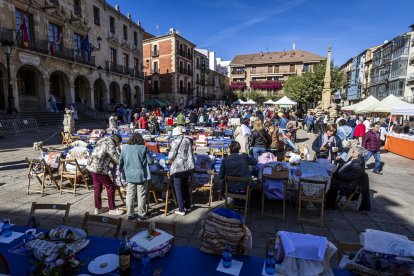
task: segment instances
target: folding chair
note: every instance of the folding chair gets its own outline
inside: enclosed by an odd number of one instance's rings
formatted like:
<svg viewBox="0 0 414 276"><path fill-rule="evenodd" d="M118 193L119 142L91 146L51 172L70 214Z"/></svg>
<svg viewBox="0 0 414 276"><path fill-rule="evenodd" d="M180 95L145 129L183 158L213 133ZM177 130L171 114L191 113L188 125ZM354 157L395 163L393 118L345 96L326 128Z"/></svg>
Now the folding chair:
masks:
<svg viewBox="0 0 414 276"><path fill-rule="evenodd" d="M339 209L342 211L346 210L349 205L353 204L353 199L356 195L360 193L360 188L358 185L355 190L350 195L346 197L346 200L342 201L340 201L338 205L339 205Z"/></svg>
<svg viewBox="0 0 414 276"><path fill-rule="evenodd" d="M162 222L154 222L155 224L155 228L162 230L174 236L173 243L173 245L175 245L176 229L176 227L175 222L170 223ZM147 221L137 221L134 226L134 232L137 232L141 230L148 229L149 226L151 222Z"/></svg>
<svg viewBox="0 0 414 276"><path fill-rule="evenodd" d="M323 226L324 218L324 206L327 183L327 180L300 179L299 184L299 189L298 194L299 192L298 209L298 223L301 221L301 216L302 202L306 202L319 203L321 206L321 217L320 219L321 227ZM302 220L315 221L310 219L302 219Z"/></svg>
<svg viewBox="0 0 414 276"><path fill-rule="evenodd" d="M214 181L214 170L196 170L192 172L190 186L190 191L191 191L190 195L191 197L190 202L190 206L194 205L193 204L193 192L195 192L202 191L202 192L206 191L210 194L208 195L209 201L209 211L211 208L211 204L213 195Z"/></svg>
<svg viewBox="0 0 414 276"><path fill-rule="evenodd" d="M246 219L247 218L247 214L250 202L250 178L244 178L228 176L225 176L225 207L227 208L229 204L228 203L228 197L232 198L237 199L245 200L244 213L244 218ZM233 206L234 209L242 209L238 207Z"/></svg>
<svg viewBox="0 0 414 276"><path fill-rule="evenodd" d="M62 145L70 146L72 142L79 140L81 140L81 138L80 137L76 137L71 134L72 133L66 132L61 132L62 138Z"/></svg>
<svg viewBox="0 0 414 276"><path fill-rule="evenodd" d="M71 204L70 203L64 204L39 204L33 201L30 212L30 217L35 217L35 211L38 210L64 210L65 212L64 216L63 217L63 225L67 225L68 218Z"/></svg>
<svg viewBox="0 0 414 276"><path fill-rule="evenodd" d="M73 188L73 192L75 196L76 195L76 191L78 184L82 184L86 187L88 191L90 190L88 180L89 182L89 174L87 170L86 171L86 167L80 166L76 159L61 159L60 172L61 177L60 182L60 192L62 195L63 186L63 182L68 179L70 183Z"/></svg>
<svg viewBox="0 0 414 276"><path fill-rule="evenodd" d="M282 216L284 222L285 220L285 213L286 197L287 189L289 178L289 171L277 171L272 168L271 170L271 174L265 174L263 170L267 167L263 167L262 170L262 204L261 208L262 212L262 216L264 215L264 211L265 191L265 183L266 179L271 180L282 181L283 183L283 212Z"/></svg>
<svg viewBox="0 0 414 276"><path fill-rule="evenodd" d="M337 253L338 259L338 263L340 263L344 254L344 253L348 252L349 253L355 253L359 251L362 247L362 245L358 243L349 243L343 242L339 240L338 243L338 249Z"/></svg>
<svg viewBox="0 0 414 276"><path fill-rule="evenodd" d="M177 207L177 202L173 187L172 186L172 178L169 173L165 171L160 171L162 172L151 172L152 178L158 179L157 180L155 184L152 180L151 180L148 185L147 195L147 210L149 210L149 205L151 193L153 196L156 204L160 203L159 202L158 198L156 193L158 192L162 193L165 192L165 203L164 214L166 215L168 214L169 194L172 193L175 206Z"/></svg>
<svg viewBox="0 0 414 276"><path fill-rule="evenodd" d="M115 231L113 237L117 239L119 236L121 228L122 222L122 218L113 218L104 216L94 215L90 215L87 211L84 216L84 219L82 225L82 229L84 229L89 235L88 230L88 222L94 222L111 225L115 226Z"/></svg>
<svg viewBox="0 0 414 276"><path fill-rule="evenodd" d="M26 158L26 162L27 162L29 166L28 180L27 193L29 196L30 192L38 193L41 193L42 197L44 194L44 190L46 187L46 178L48 178L50 183L55 185L57 189L60 189L58 184L55 178L54 170L43 160L38 159L34 159L28 160L30 159ZM40 184L40 190L31 190L30 188L31 184L31 180L34 176L37 179Z"/></svg>
<svg viewBox="0 0 414 276"><path fill-rule="evenodd" d="M224 157L225 153L224 147L224 143L220 142L210 142L209 144L210 150L211 148L210 154L218 156Z"/></svg>

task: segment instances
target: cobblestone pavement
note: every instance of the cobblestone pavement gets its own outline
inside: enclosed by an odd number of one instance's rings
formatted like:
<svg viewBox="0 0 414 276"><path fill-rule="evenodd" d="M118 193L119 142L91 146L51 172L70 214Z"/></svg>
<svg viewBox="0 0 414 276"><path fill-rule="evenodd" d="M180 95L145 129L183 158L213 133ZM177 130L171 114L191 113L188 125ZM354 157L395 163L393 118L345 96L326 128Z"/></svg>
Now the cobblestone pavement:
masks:
<svg viewBox="0 0 414 276"><path fill-rule="evenodd" d="M287 204L286 220L277 217L261 216L259 195L254 195L251 204L251 210L246 223L252 231L254 246L251 255L264 256L265 252L265 242L268 237L273 237L278 230L294 231L325 236L331 241L335 243L339 240L350 242L357 242L359 233L367 228L378 229L403 234L414 240L414 209L411 204L414 200L414 160L407 159L390 153L381 154L384 163L383 176L372 174L371 170L367 171L370 178L370 185L373 195L371 212L337 211L325 211L325 227L319 227L318 223L306 222L297 223L297 211L293 205ZM55 132L47 129L36 133L0 138L0 218L9 217L14 224L26 224L32 202L45 203L72 203L69 224L73 226L80 227L85 212L93 212L93 193L84 189L79 189L79 194L75 196L65 191L62 195L54 188L50 188L42 198L39 193L27 195L26 189L28 180L27 176L28 168L24 157L35 158L40 154L32 149L33 141L44 140ZM196 199L197 204L193 211L184 217L173 214L166 216L160 214L159 206L151 207L152 221L175 221L177 225L177 244L197 247L199 243L199 233L201 226L201 220L208 210L207 199ZM60 224L61 214L53 214L46 212L41 214L41 227L46 228ZM267 202L265 213L281 214L281 204L277 202ZM111 236L112 229L96 225L91 231L92 235ZM299 141L310 144L316 135L300 132L298 136ZM124 214L123 228L131 234L133 230L133 223L127 221ZM49 140L49 144L59 144L61 137L57 136ZM220 206L224 202L214 200L213 207ZM368 162L368 166L373 165L373 159ZM117 205L122 204L117 196ZM305 216L313 214L305 212Z"/></svg>

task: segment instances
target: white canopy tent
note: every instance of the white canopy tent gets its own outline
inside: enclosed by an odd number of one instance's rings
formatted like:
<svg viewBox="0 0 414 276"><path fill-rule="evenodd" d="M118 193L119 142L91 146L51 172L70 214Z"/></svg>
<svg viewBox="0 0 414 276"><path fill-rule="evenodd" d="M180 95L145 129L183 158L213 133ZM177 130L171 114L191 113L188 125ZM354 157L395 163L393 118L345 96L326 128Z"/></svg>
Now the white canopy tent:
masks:
<svg viewBox="0 0 414 276"><path fill-rule="evenodd" d="M408 103L403 101L392 94L391 94L378 103L375 103L366 107L362 108L357 108L356 112L359 113L390 113L393 108L398 108L411 105Z"/></svg>
<svg viewBox="0 0 414 276"><path fill-rule="evenodd" d="M392 109L391 112L392 115L401 115L414 116L414 104L412 104L405 106L401 107L397 107Z"/></svg>
<svg viewBox="0 0 414 276"><path fill-rule="evenodd" d="M249 100L243 104L250 105L254 105L257 103L251 99L247 99Z"/></svg>
<svg viewBox="0 0 414 276"><path fill-rule="evenodd" d="M275 105L276 103L272 100L270 99L265 102L262 104L269 105Z"/></svg>
<svg viewBox="0 0 414 276"><path fill-rule="evenodd" d="M246 104L246 102L240 99L236 100L238 101L233 102L234 105L242 105Z"/></svg>
<svg viewBox="0 0 414 276"><path fill-rule="evenodd" d="M341 108L341 110L348 111L354 111L354 113L357 109L361 109L371 105L375 104L379 102L374 96L370 95L370 96L362 101L352 105L346 106Z"/></svg>
<svg viewBox="0 0 414 276"><path fill-rule="evenodd" d="M283 107L284 106L293 106L297 104L297 103L286 96L283 97L274 103L276 104Z"/></svg>

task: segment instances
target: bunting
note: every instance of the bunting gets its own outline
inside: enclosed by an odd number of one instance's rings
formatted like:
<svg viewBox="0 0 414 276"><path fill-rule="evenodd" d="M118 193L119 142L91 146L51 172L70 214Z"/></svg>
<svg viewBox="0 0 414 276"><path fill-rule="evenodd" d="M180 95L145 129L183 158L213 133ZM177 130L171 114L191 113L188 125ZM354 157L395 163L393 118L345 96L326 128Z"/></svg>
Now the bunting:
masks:
<svg viewBox="0 0 414 276"><path fill-rule="evenodd" d="M82 41L81 48L82 53L83 52L86 52L87 54L88 62L92 61L91 60L91 49L89 41L89 38L88 33Z"/></svg>

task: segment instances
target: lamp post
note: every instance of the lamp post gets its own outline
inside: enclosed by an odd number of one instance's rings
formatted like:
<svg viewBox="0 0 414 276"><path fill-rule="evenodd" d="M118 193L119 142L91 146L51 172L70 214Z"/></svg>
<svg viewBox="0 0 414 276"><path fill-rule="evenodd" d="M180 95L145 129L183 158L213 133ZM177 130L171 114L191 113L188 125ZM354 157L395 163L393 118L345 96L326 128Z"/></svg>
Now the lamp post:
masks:
<svg viewBox="0 0 414 276"><path fill-rule="evenodd" d="M99 89L99 110L101 113L102 109L102 98L103 98L101 89L101 85L102 77L101 79L102 74L102 70L103 70L102 66L99 65L97 68L98 73L99 77L99 87L98 85Z"/></svg>
<svg viewBox="0 0 414 276"><path fill-rule="evenodd" d="M14 43L13 41L6 40L2 42L4 53L6 55L7 71L8 77L7 75L8 87L8 106L7 113L11 114L16 111L14 104L13 89L11 83L10 61L10 57L12 52Z"/></svg>
<svg viewBox="0 0 414 276"><path fill-rule="evenodd" d="M100 51L101 47L102 38L99 36L97 38L98 47L93 46L91 42L90 44L90 48L92 52L96 51Z"/></svg>

